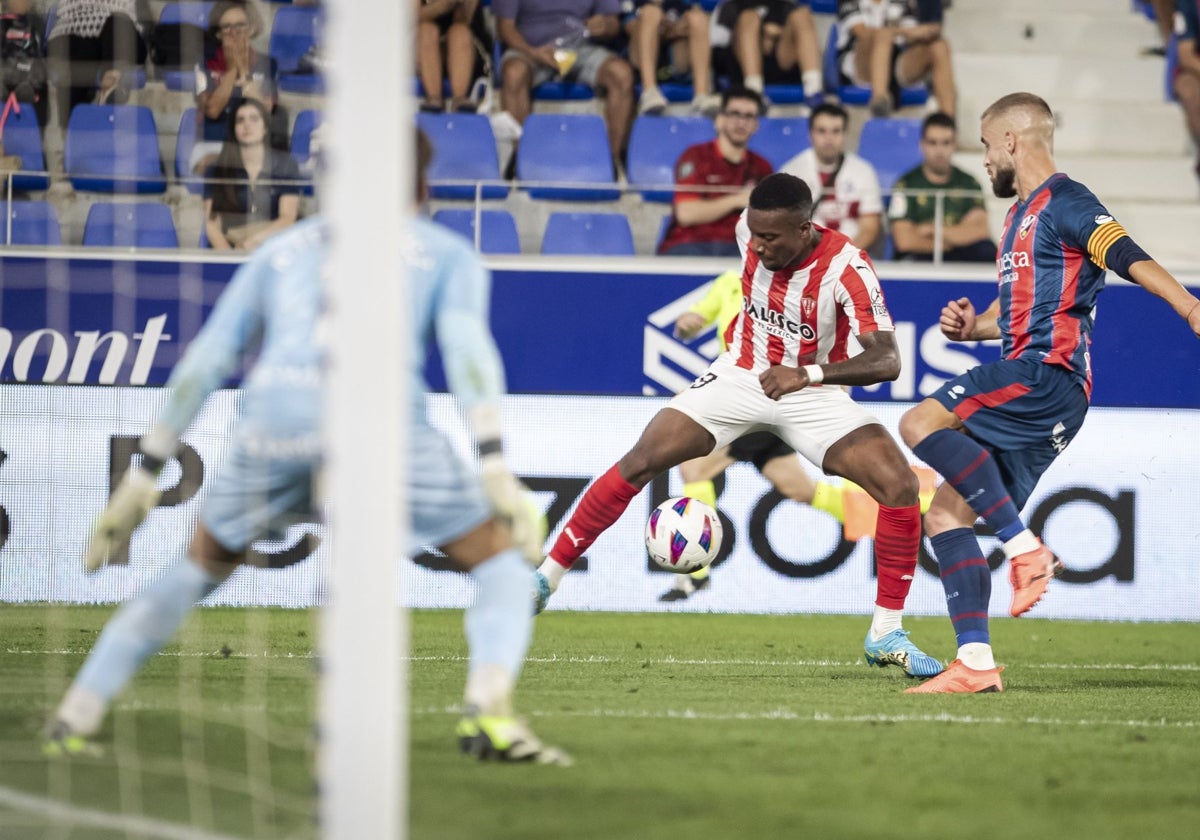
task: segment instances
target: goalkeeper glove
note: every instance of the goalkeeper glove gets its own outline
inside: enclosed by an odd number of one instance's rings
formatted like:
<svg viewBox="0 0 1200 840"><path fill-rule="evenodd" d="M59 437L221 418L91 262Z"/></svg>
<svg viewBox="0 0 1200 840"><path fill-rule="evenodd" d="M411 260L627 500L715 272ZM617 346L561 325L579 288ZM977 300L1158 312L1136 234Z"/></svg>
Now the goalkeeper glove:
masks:
<svg viewBox="0 0 1200 840"><path fill-rule="evenodd" d="M155 473L140 466L131 466L112 495L106 508L94 525L85 557L85 567L89 572L98 570L108 562L109 558L122 550L128 543L133 532L157 504L161 495Z"/></svg>
<svg viewBox="0 0 1200 840"><path fill-rule="evenodd" d="M543 515L534 502L528 489L509 470L499 452L484 456L481 462L481 479L487 498L495 516L509 528L514 544L530 563L540 563L546 531Z"/></svg>

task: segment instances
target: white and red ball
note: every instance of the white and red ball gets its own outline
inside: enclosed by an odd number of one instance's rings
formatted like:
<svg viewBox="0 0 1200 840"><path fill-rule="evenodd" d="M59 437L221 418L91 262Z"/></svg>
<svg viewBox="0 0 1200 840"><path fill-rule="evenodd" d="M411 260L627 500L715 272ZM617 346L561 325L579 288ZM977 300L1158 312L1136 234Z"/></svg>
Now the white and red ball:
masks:
<svg viewBox="0 0 1200 840"><path fill-rule="evenodd" d="M675 497L665 501L653 511L647 523L645 543L650 557L662 569L682 574L692 573L711 564L720 550L722 538L722 526L716 511L708 505L691 497Z"/></svg>

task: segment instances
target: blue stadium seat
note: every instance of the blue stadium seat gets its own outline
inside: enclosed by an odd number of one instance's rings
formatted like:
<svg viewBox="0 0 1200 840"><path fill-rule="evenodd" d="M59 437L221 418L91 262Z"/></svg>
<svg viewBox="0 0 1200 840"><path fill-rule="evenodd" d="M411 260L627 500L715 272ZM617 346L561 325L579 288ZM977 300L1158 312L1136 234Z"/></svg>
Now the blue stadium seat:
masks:
<svg viewBox="0 0 1200 840"><path fill-rule="evenodd" d="M188 107L181 116L176 141L176 145L174 165L174 173L176 177L187 189L190 193L199 194L203 191L203 179L191 173L188 165L196 140L197 128L195 107Z"/></svg>
<svg viewBox="0 0 1200 840"><path fill-rule="evenodd" d="M76 190L118 193L163 193L166 187L153 114L148 107L136 105L85 105L78 105L71 114L66 133L64 153L64 169Z"/></svg>
<svg viewBox="0 0 1200 840"><path fill-rule="evenodd" d="M654 116L639 116L633 124L627 154L627 177L630 184L639 187L673 185L676 162L684 150L691 145L714 140L715 131L712 121L704 117ZM671 202L673 191L644 189L641 194L646 201Z"/></svg>
<svg viewBox="0 0 1200 840"><path fill-rule="evenodd" d="M779 170L788 160L811 146L809 131L809 123L806 117L765 117L760 120L758 129L748 142L749 149L766 158L775 170Z"/></svg>
<svg viewBox="0 0 1200 840"><path fill-rule="evenodd" d="M890 192L896 180L905 172L921 163L922 158L919 145L921 130L921 119L871 118L864 123L860 136L858 154L872 164L876 171L882 191L886 194Z"/></svg>
<svg viewBox="0 0 1200 840"><path fill-rule="evenodd" d="M822 66L824 85L827 93L836 94L843 105L866 105L870 102L871 90L866 86L849 84L843 85L837 63L837 44L838 28L836 22L830 29L824 51ZM921 106L927 101L929 93L925 84L901 87L898 107Z"/></svg>
<svg viewBox="0 0 1200 840"><path fill-rule="evenodd" d="M209 27L209 17L216 0L187 0L183 2L167 2L160 11L159 24L189 24L207 31ZM163 83L170 90L193 92L195 82L194 70L168 70L160 73Z"/></svg>
<svg viewBox="0 0 1200 840"><path fill-rule="evenodd" d="M11 206L3 200L0 204L0 243L15 245L41 245L58 246L62 244L61 228L53 205L45 201L14 201ZM9 228L11 223L11 240Z"/></svg>
<svg viewBox="0 0 1200 840"><path fill-rule="evenodd" d="M836 15L837 12L838 0L810 0L809 6L814 14L827 14Z"/></svg>
<svg viewBox="0 0 1200 840"><path fill-rule="evenodd" d="M628 218L624 213L581 213L553 212L549 216L543 238L541 250L542 255L584 255L633 256L635 252L632 232Z"/></svg>
<svg viewBox="0 0 1200 840"><path fill-rule="evenodd" d="M604 120L597 114L567 114L533 113L526 119L517 152L516 169L520 181L594 184L594 187L563 187L541 186L528 188L528 193L532 198L585 201L616 201L621 194L615 185L615 175Z"/></svg>
<svg viewBox="0 0 1200 840"><path fill-rule="evenodd" d="M4 150L6 154L21 157L21 170L46 174L29 174L15 175L12 179L13 191L38 191L47 189L51 181L46 169L42 144L42 139L37 116L33 108L29 105L21 107L21 111L11 110L4 126L3 137ZM0 187L4 186L4 178L0 176Z"/></svg>
<svg viewBox="0 0 1200 840"><path fill-rule="evenodd" d="M510 186L501 182L496 143L489 119L486 115L470 113L443 114L420 112L417 116L417 125L430 138L434 151L434 158L427 172L430 183L430 196L439 199L475 199L476 187L474 183L437 185L437 181L490 181L495 183L482 187L481 198L496 199L507 197Z"/></svg>
<svg viewBox="0 0 1200 840"><path fill-rule="evenodd" d="M506 210L494 210L486 209L480 211L480 220L481 228L478 249L485 254L517 254L521 252L519 237L514 217ZM474 209L444 209L434 212L433 220L459 233L474 243L476 218Z"/></svg>
<svg viewBox="0 0 1200 840"><path fill-rule="evenodd" d="M306 94L324 94L324 79L319 75L305 74L298 71L299 60L313 45L318 43L323 25L323 13L320 7L284 6L276 10L271 26L268 44L268 55L276 60L280 75L279 86L282 91Z"/></svg>
<svg viewBox="0 0 1200 840"><path fill-rule="evenodd" d="M90 207L84 228L83 245L89 246L135 248L178 248L178 239L170 209L164 204L157 201L122 202L96 202Z"/></svg>
<svg viewBox="0 0 1200 840"><path fill-rule="evenodd" d="M290 143L290 151L306 180L304 191L305 195L310 195L314 192L311 176L313 169L311 161L311 140L313 131L321 125L322 117L321 112L313 109L305 109L297 113L292 129L292 135Z"/></svg>

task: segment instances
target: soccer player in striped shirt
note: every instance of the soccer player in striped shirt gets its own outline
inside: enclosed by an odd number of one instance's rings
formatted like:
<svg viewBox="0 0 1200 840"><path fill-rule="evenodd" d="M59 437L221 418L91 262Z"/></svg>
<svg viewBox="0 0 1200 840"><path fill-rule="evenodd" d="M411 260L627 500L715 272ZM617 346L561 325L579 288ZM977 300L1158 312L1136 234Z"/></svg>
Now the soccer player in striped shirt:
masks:
<svg viewBox="0 0 1200 840"><path fill-rule="evenodd" d="M1143 251L1088 189L1057 170L1052 156L1054 116L1046 101L1030 93L1013 93L994 102L980 117L986 169L998 198L1017 197L1004 222L998 259L999 297L980 314L966 297L949 302L941 312L941 330L951 339L965 341L1001 339L1001 359L958 376L903 415L900 433L915 454L945 477L925 518L925 528L936 554L959 647L957 658L940 676L908 691L923 693L999 692L1003 688L990 644L988 613L991 586L990 571L973 529L977 518L983 518L1002 542L1013 592L1010 615L1021 616L1041 599L1051 578L1062 569L1057 557L1021 521L1020 512L1042 474L1078 433L1087 411L1092 385L1089 350L1097 298L1108 268L1165 300L1200 338L1200 301Z"/></svg>
<svg viewBox="0 0 1200 840"><path fill-rule="evenodd" d="M879 584L877 607L866 645L869 662L900 665L910 676L929 677L942 671L941 663L917 649L901 626L902 612L916 566L920 534L919 483L901 449L876 418L852 400L840 385L869 385L897 378L901 367L892 322L870 259L845 236L812 223L813 195L803 180L778 172L756 185L736 232L743 256L741 310L725 332L728 348L691 387L676 395L650 422L633 448L591 485L539 569L538 609L542 608L575 560L622 514L634 496L654 477L677 465L730 444L748 432L769 430L823 471L855 482L880 504L874 543ZM854 335L863 351L851 357L848 336Z"/></svg>

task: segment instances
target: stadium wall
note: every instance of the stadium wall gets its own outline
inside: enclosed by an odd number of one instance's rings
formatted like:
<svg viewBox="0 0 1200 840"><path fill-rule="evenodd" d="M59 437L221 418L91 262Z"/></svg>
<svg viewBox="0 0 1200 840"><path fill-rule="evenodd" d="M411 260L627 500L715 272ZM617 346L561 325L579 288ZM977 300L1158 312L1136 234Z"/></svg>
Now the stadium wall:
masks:
<svg viewBox="0 0 1200 840"><path fill-rule="evenodd" d="M138 590L184 551L209 477L216 468L239 401L236 388L212 396L164 478L172 488L135 538L127 561L92 577L81 574L79 561L89 525L164 397L162 383L237 265L227 261L96 259L3 255L0 266L0 601L112 602ZM1185 326L1156 299L1117 280L1101 297L1095 349L1096 403L1082 432L1043 480L1025 512L1071 570L1038 612L1045 617L1200 621L1200 547L1193 509L1200 485L1200 353ZM704 260L562 260L494 259L494 323L514 393L505 403L511 460L544 504L553 534L591 479L624 451L671 392L690 381L717 347L713 332L685 344L672 338L669 325L724 263ZM728 472L719 500L727 535L713 589L671 610L869 613L874 592L869 541L847 542L831 518L778 497L752 468L739 463ZM905 356L905 375L895 383L858 393L893 432L903 411L952 375L996 353L994 345L968 347L942 341L936 313L947 298L965 294L984 307L995 290L987 272L884 264L879 267ZM641 547L643 522L655 503L682 490L676 473L651 485L569 576L552 604L555 609L655 610L667 574L650 569ZM258 546L265 570L242 570L211 603L307 606L322 600L325 560L316 523L295 528L286 541ZM461 607L471 598L470 579L444 569L438 556L422 554L405 562L405 601L415 607ZM911 614L941 615L945 609L933 562L924 555L910 601ZM465 429L451 399L437 394L430 400L435 421L469 454ZM1000 565L996 541L983 535L994 568ZM996 598L992 608L1004 615L1007 598ZM1007 588L1003 572L996 572L995 587Z"/></svg>

